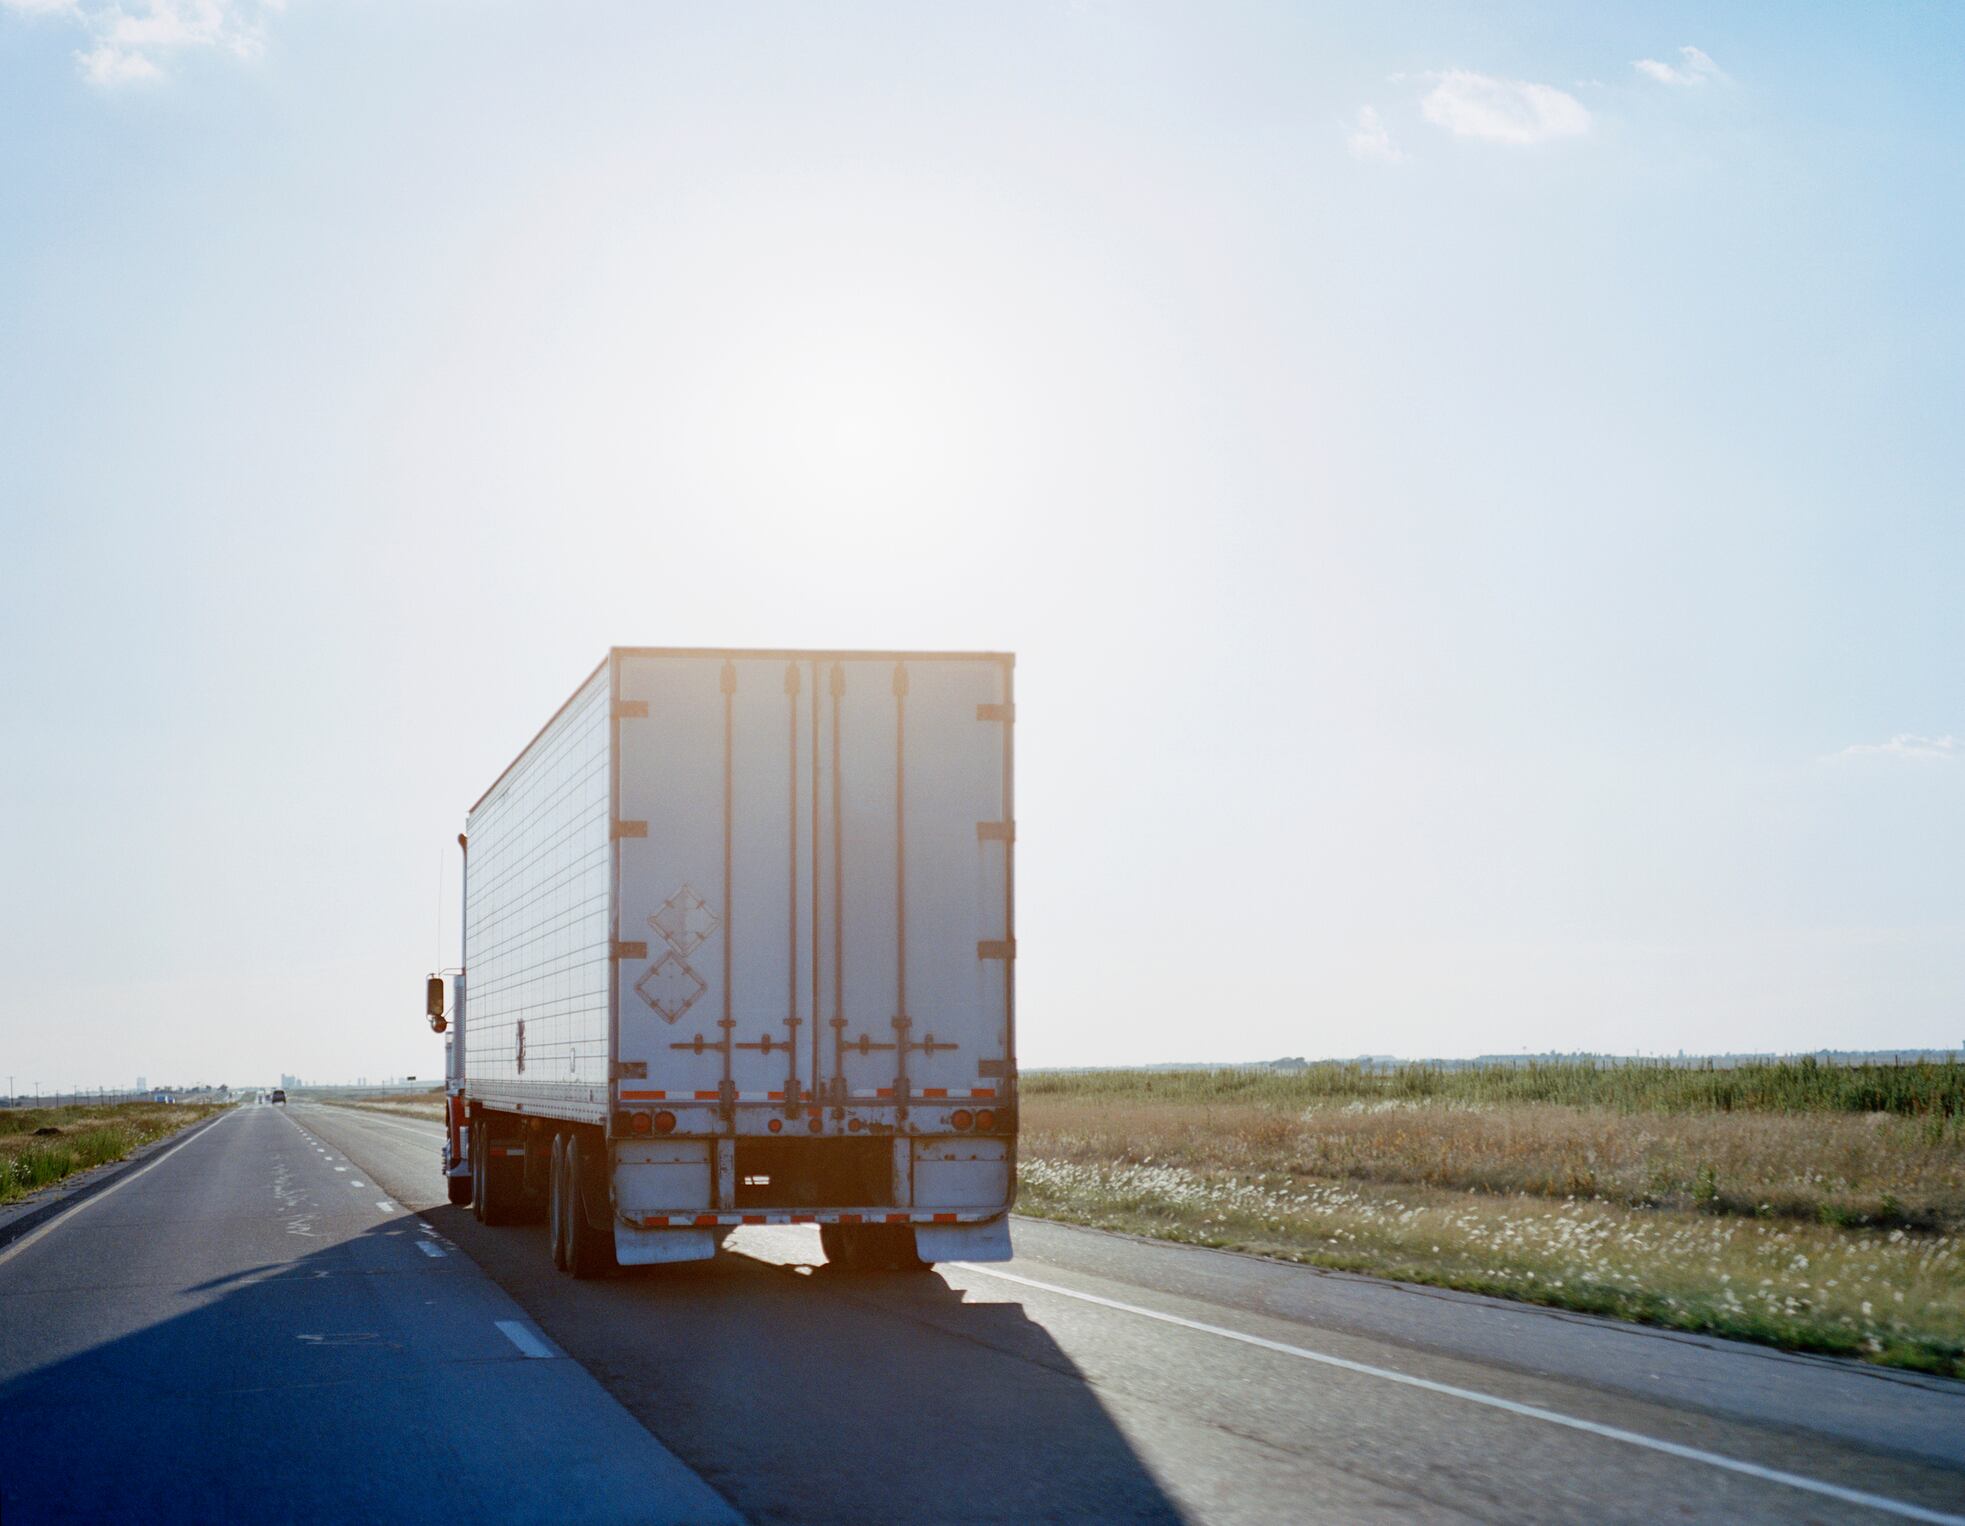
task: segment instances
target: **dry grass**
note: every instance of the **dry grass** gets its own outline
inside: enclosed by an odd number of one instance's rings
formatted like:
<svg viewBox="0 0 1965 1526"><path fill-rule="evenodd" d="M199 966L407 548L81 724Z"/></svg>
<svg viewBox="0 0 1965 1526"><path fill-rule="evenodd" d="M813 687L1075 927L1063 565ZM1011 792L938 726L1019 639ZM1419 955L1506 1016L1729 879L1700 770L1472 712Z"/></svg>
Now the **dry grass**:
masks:
<svg viewBox="0 0 1965 1526"><path fill-rule="evenodd" d="M1239 1174L1280 1171L1293 1177L1429 1186L1542 1197L1587 1197L1634 1207L1677 1207L1743 1215L1951 1231L1965 1230L1965 1130L1958 1119L1838 1114L1750 1113L1632 1114L1558 1105L1388 1101L1329 1103L1300 1109L1263 1102L1219 1104L1041 1095L1023 1100L1024 1153L1077 1162L1157 1163Z"/></svg>
<svg viewBox="0 0 1965 1526"><path fill-rule="evenodd" d="M444 1093L440 1087L424 1093L392 1094L386 1096L343 1098L321 1098L325 1104L386 1115L442 1122L445 1116Z"/></svg>
<svg viewBox="0 0 1965 1526"><path fill-rule="evenodd" d="M1965 1376L1965 1154L1958 1116L1718 1111L1661 1113L1533 1103L1398 1098L1297 1100L1259 1092L1236 1099L1170 1100L1094 1086L1081 1096L1052 1079L1022 1096L1022 1211L1807 1349L1837 1352Z"/></svg>
<svg viewBox="0 0 1965 1526"><path fill-rule="evenodd" d="M84 1170L126 1157L138 1148L221 1110L217 1104L132 1103L0 1110L0 1203L9 1202Z"/></svg>

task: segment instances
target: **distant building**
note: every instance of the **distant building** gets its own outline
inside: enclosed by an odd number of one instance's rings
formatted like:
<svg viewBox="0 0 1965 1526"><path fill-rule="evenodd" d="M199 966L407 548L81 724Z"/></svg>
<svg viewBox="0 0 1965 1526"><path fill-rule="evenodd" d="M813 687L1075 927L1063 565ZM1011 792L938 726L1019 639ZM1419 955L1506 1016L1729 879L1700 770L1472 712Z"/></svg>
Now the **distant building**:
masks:
<svg viewBox="0 0 1965 1526"><path fill-rule="evenodd" d="M135 1086L135 1091L142 1092L149 1090L147 1080L144 1076L139 1075L136 1079Z"/></svg>

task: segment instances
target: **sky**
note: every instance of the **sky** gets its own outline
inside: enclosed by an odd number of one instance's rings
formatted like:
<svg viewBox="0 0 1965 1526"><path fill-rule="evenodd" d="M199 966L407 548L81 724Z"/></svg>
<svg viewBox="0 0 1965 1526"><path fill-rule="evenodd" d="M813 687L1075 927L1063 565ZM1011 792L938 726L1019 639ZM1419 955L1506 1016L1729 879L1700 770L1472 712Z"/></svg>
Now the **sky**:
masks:
<svg viewBox="0 0 1965 1526"><path fill-rule="evenodd" d="M455 835L475 798L612 644L1007 649L1017 652L1019 1046L1025 1066L1562 1050L1651 1053L1958 1045L1965 1036L1965 260L1965 16L1956 7L1122 4L653 6L565 0L0 0L0 1066L18 1089L437 1073L420 977L457 956Z"/></svg>

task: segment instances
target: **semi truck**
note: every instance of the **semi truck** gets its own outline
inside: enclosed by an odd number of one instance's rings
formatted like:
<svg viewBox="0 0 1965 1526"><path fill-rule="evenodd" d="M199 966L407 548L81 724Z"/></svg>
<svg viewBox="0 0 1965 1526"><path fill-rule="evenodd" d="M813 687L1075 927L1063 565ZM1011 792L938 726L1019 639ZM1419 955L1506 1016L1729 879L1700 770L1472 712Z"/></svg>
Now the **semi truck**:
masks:
<svg viewBox="0 0 1965 1526"><path fill-rule="evenodd" d="M450 1198L490 1226L545 1218L554 1265L575 1278L633 1265L707 1259L738 1225L815 1224L827 1260L854 1270L910 1270L946 1260L1008 1260L1017 1132L1013 811L1014 657L1004 653L727 650L615 647L469 810L462 835L462 967L427 977L426 1016L446 1040L444 1171Z"/></svg>

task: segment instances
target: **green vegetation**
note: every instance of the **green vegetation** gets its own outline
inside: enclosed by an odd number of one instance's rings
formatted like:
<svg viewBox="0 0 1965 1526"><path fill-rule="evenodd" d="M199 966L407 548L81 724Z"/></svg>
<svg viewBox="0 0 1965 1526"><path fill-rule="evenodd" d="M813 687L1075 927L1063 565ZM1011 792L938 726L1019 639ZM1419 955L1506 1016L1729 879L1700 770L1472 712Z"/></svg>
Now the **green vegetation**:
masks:
<svg viewBox="0 0 1965 1526"><path fill-rule="evenodd" d="M1355 1064L1319 1063L1292 1072L1259 1068L1204 1071L1029 1072L1020 1083L1021 1095L1250 1102L1303 1105L1330 1099L1545 1103L1633 1112L1854 1112L1965 1120L1965 1066L1956 1062L1841 1066L1804 1057L1732 1067L1568 1061L1453 1068L1413 1063L1378 1072Z"/></svg>
<svg viewBox="0 0 1965 1526"><path fill-rule="evenodd" d="M0 1203L12 1201L85 1169L122 1159L143 1145L219 1111L217 1104L164 1104L132 1102L122 1104L0 1109Z"/></svg>
<svg viewBox="0 0 1965 1526"><path fill-rule="evenodd" d="M1414 1065L1386 1075L1334 1064L1295 1072L1107 1072L1028 1075L1021 1087L1020 1212L1804 1349L1965 1376L1965 1071L1953 1064L1837 1070L1804 1061L1732 1070L1569 1064L1448 1070Z"/></svg>

